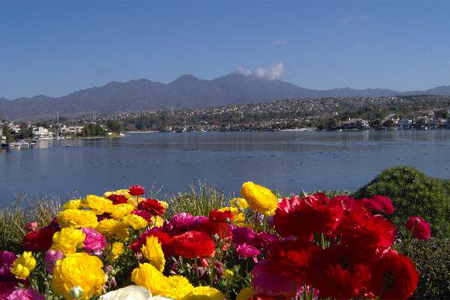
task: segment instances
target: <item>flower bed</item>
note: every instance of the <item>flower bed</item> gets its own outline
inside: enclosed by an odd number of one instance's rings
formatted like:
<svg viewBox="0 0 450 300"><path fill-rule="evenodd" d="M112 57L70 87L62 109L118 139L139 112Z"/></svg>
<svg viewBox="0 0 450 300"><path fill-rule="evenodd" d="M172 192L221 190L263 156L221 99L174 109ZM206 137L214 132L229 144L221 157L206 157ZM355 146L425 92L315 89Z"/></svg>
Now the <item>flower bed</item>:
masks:
<svg viewBox="0 0 450 300"><path fill-rule="evenodd" d="M186 211L166 218L167 202L145 198L145 189L139 186L107 193L102 196L89 195L85 198L70 200L51 223L41 228L34 222L27 224L23 244L25 251L19 255L6 251L0 252L0 299L248 299L265 299L368 298L401 299L410 297L414 293L420 277L413 262L402 253L413 239L430 240L430 229L428 223L420 217L411 217L405 226L402 240L397 238L397 229L384 216L395 212L389 198L378 196L359 200L346 196L337 196L330 199L323 193L279 199L267 188L248 182L243 184L241 191L242 198L231 199L230 206L213 210L206 216L195 216Z"/></svg>

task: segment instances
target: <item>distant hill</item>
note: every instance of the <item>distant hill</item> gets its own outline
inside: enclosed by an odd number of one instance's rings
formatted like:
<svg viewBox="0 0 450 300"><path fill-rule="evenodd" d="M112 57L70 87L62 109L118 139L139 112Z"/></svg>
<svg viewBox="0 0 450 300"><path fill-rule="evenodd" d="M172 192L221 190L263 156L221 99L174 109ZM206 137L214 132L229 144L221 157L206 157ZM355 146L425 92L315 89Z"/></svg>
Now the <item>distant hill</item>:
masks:
<svg viewBox="0 0 450 300"><path fill-rule="evenodd" d="M324 91L302 88L290 83L278 80L270 80L233 73L228 75L211 80L203 80L191 75L184 75L167 84L156 82L146 79L133 80L126 82L111 82L103 86L85 89L60 97L36 96L29 98L19 98L12 100L0 98L0 118L21 119L46 119L55 117L58 112L60 116L70 116L100 114L109 114L123 112L156 109L179 108L198 108L262 102L270 102L282 99L293 98L344 97L379 97L411 94L450 95L450 86L443 86L425 91L403 92L386 89L371 89L359 90L348 88L333 89Z"/></svg>

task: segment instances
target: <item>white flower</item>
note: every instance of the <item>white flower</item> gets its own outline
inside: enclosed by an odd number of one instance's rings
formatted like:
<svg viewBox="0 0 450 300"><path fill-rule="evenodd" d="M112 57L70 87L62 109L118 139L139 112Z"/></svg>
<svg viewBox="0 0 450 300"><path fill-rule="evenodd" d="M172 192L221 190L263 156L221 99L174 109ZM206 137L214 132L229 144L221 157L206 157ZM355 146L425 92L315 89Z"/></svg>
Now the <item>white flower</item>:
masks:
<svg viewBox="0 0 450 300"><path fill-rule="evenodd" d="M141 286L131 285L126 287L113 291L101 296L99 300L168 300L172 299L159 296L152 297L152 293L145 288Z"/></svg>

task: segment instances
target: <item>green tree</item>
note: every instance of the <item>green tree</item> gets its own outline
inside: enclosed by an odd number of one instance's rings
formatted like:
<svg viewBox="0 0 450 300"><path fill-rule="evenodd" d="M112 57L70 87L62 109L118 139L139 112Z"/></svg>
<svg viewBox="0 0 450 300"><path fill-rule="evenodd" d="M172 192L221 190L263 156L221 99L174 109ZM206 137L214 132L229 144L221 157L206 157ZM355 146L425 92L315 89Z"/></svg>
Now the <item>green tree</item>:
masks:
<svg viewBox="0 0 450 300"><path fill-rule="evenodd" d="M11 133L9 126L5 125L2 130L3 134L6 138L6 142L9 143L13 141L14 139L13 135Z"/></svg>

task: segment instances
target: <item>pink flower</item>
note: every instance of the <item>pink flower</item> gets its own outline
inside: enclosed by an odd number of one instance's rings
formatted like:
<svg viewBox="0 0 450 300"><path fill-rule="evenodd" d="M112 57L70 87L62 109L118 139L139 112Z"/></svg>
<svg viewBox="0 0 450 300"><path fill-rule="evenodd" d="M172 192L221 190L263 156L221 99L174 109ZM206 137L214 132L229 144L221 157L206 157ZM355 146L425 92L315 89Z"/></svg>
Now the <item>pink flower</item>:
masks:
<svg viewBox="0 0 450 300"><path fill-rule="evenodd" d="M406 224L406 229L411 232L413 237L419 240L430 240L431 234L430 226L429 223L422 218L417 216L418 217L410 217Z"/></svg>
<svg viewBox="0 0 450 300"><path fill-rule="evenodd" d="M46 251L46 254L44 260L46 269L49 273L53 273L53 270L56 265L56 263L57 261L62 259L64 256L61 250L57 250L57 251L49 249L49 250Z"/></svg>
<svg viewBox="0 0 450 300"><path fill-rule="evenodd" d="M93 228L82 228L83 233L87 236L83 242L84 245L83 250L89 253L95 254L96 255L100 255L105 247L106 247L106 240L104 236Z"/></svg>
<svg viewBox="0 0 450 300"><path fill-rule="evenodd" d="M362 199L364 207L372 211L374 211L381 212L385 214L390 215L394 213L394 207L391 202L391 200L387 197L379 195L377 195L367 199Z"/></svg>
<svg viewBox="0 0 450 300"><path fill-rule="evenodd" d="M177 235L182 234L188 231L196 230L199 225L205 220L208 220L208 217L200 216L201 217L193 216L188 213L178 213L171 218L169 223L164 226L164 229L168 231L173 235Z"/></svg>
<svg viewBox="0 0 450 300"><path fill-rule="evenodd" d="M7 300L45 300L44 296L39 293L33 289L29 288L18 288L13 291L6 299Z"/></svg>
<svg viewBox="0 0 450 300"><path fill-rule="evenodd" d="M261 251L255 247L251 245L244 243L245 244L241 244L236 247L236 252L239 256L244 257L255 257L261 254Z"/></svg>
<svg viewBox="0 0 450 300"><path fill-rule="evenodd" d="M29 223L25 225L25 229L28 231L34 231L38 229L38 223L34 221L33 222L29 222Z"/></svg>

